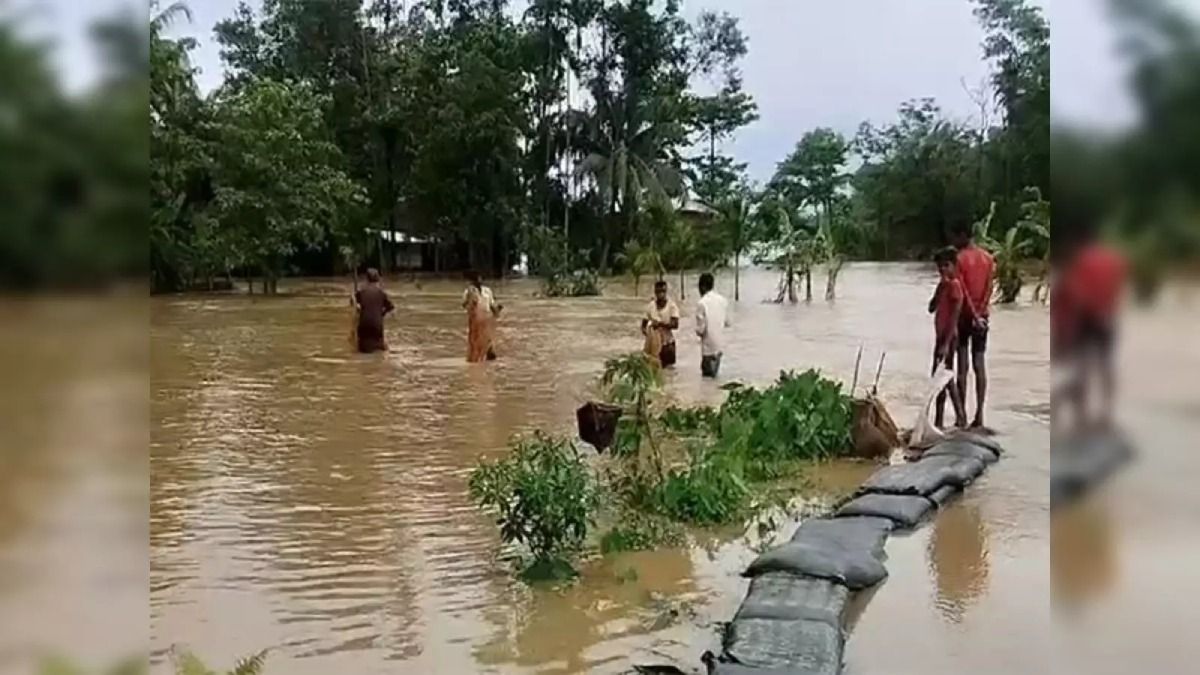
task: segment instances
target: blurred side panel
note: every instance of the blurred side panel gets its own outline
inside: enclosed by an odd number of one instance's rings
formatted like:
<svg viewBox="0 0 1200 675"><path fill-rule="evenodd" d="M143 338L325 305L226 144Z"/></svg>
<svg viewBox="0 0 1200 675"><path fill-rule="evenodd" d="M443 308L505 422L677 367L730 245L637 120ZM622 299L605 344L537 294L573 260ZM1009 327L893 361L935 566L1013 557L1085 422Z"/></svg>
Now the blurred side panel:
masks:
<svg viewBox="0 0 1200 675"><path fill-rule="evenodd" d="M1200 3L1162 0L1062 0L1051 5L1052 20L1074 28L1059 32L1054 49L1052 172L1054 279L1052 299L1053 343L1054 472L1063 473L1071 461L1103 467L1108 449L1124 443L1134 454L1110 472L1099 471L1080 496L1052 513L1052 574L1057 656L1052 673L1192 672L1200 658L1200 646L1182 628L1200 622L1200 529L1199 454L1195 448L1200 430L1200 218Z"/></svg>
<svg viewBox="0 0 1200 675"><path fill-rule="evenodd" d="M53 657L97 673L133 656L144 658L148 638L147 601L148 304L146 299L148 135L146 67L147 23L143 3L9 0L0 3L0 673L39 673Z"/></svg>

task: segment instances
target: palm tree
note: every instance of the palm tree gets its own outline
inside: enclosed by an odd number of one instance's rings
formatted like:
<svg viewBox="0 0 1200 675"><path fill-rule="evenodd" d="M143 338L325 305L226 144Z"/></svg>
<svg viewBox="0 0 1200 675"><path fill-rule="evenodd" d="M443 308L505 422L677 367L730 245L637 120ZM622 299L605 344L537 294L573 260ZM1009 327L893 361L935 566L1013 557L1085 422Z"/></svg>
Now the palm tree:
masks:
<svg viewBox="0 0 1200 675"><path fill-rule="evenodd" d="M633 277L635 286L635 296L640 296L640 279L647 274L653 272L658 272L661 279L662 264L658 254L653 247L644 245L639 239L632 239L626 242L623 252L617 254L618 262L624 266Z"/></svg>
<svg viewBox="0 0 1200 675"><path fill-rule="evenodd" d="M717 223L729 235L729 243L734 256L735 301L740 300L740 255L746 249L751 216L751 202L745 194L736 194L718 205Z"/></svg>
<svg viewBox="0 0 1200 675"><path fill-rule="evenodd" d="M655 124L643 124L625 133L625 126L613 113L617 106L601 104L587 119L583 136L578 138L578 150L583 157L576 169L576 176L588 176L593 179L607 215L610 219L618 213L622 215L627 228L631 230L635 219L645 203L670 207L672 198L683 192L683 177L677 163L664 156L659 141L662 131ZM606 271L615 233L608 232L602 247L601 268Z"/></svg>
<svg viewBox="0 0 1200 675"><path fill-rule="evenodd" d="M160 0L151 0L150 4L151 18L151 30L156 34L173 25L176 19L182 16L190 23L194 19L188 4L182 0L177 0L165 8L160 9L161 5Z"/></svg>

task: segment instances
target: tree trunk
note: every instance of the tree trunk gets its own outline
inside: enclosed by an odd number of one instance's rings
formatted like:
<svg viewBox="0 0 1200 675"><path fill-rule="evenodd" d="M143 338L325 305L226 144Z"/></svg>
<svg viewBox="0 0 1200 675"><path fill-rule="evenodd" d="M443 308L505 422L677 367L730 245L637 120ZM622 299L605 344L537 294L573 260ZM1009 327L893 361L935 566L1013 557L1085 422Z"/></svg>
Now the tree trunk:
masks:
<svg viewBox="0 0 1200 675"><path fill-rule="evenodd" d="M608 262L611 250L611 239L606 235L603 242L601 250L600 271L601 276L607 276L609 272L609 266Z"/></svg>
<svg viewBox="0 0 1200 675"><path fill-rule="evenodd" d="M681 268L679 272L680 281L679 285L680 297L681 301L686 300L685 283L685 271Z"/></svg>
<svg viewBox="0 0 1200 675"><path fill-rule="evenodd" d="M813 297L812 292L812 281L811 266L806 266L804 272L805 276L806 294L806 302L811 302Z"/></svg>
<svg viewBox="0 0 1200 675"><path fill-rule="evenodd" d="M825 297L828 302L836 299L836 288L837 280L842 264L840 260L832 260L828 263L827 278L827 283Z"/></svg>
<svg viewBox="0 0 1200 675"><path fill-rule="evenodd" d="M740 301L740 252L735 250L735 302Z"/></svg>
<svg viewBox="0 0 1200 675"><path fill-rule="evenodd" d="M253 277L247 277L246 279L248 290L248 295L254 295L254 281Z"/></svg>

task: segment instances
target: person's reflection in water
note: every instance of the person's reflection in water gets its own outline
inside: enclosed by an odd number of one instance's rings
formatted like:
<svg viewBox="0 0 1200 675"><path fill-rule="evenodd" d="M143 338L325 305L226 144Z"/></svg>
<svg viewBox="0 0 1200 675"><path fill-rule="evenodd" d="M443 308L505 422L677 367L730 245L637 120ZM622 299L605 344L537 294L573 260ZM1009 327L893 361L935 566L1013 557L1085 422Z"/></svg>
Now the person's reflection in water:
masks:
<svg viewBox="0 0 1200 675"><path fill-rule="evenodd" d="M1051 517L1051 575L1053 603L1056 609L1075 609L1105 594L1112 588L1116 575L1116 562L1114 553L1111 518L1104 507L1097 503L1082 503L1057 512Z"/></svg>
<svg viewBox="0 0 1200 675"><path fill-rule="evenodd" d="M987 591L989 568L987 534L977 506L959 501L937 516L928 547L929 562L937 589L936 606L945 618L953 623L961 622L968 608Z"/></svg>

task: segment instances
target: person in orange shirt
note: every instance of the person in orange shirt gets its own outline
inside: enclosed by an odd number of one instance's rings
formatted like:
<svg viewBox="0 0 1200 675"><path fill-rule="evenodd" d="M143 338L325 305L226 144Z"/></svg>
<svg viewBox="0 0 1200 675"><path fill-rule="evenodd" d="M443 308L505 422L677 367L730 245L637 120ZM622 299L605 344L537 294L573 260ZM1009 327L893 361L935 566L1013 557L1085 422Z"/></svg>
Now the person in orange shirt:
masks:
<svg viewBox="0 0 1200 675"><path fill-rule="evenodd" d="M1127 263L1120 252L1098 241L1094 228L1082 227L1071 247L1054 297L1061 305L1052 337L1072 357L1075 377L1068 398L1075 408L1076 424L1088 425L1088 390L1093 379L1099 380L1102 400L1098 417L1095 421L1101 428L1111 424L1116 385L1113 359L1118 313L1127 273Z"/></svg>
<svg viewBox="0 0 1200 675"><path fill-rule="evenodd" d="M989 329L990 304L994 286L995 264L992 255L974 243L971 226L964 222L955 227L952 233L952 242L957 250L957 264L958 274L965 291L965 302L959 325L957 351L958 357L957 384L964 397L967 385L968 373L973 368L975 376L976 410L970 427L980 429L984 428L984 407L988 383L986 364L986 357Z"/></svg>
<svg viewBox="0 0 1200 675"><path fill-rule="evenodd" d="M935 342L933 366L931 375L936 375L940 366L953 372L959 338L958 334L961 318L966 302L966 293L957 272L956 251L952 248L947 248L938 252L935 257L940 279L939 283L929 304L929 311L935 315ZM963 427L966 423L966 414L962 391L956 379L951 379L946 388L937 395L935 425L940 428L944 427L944 411L947 392L950 396L956 417L956 426Z"/></svg>

